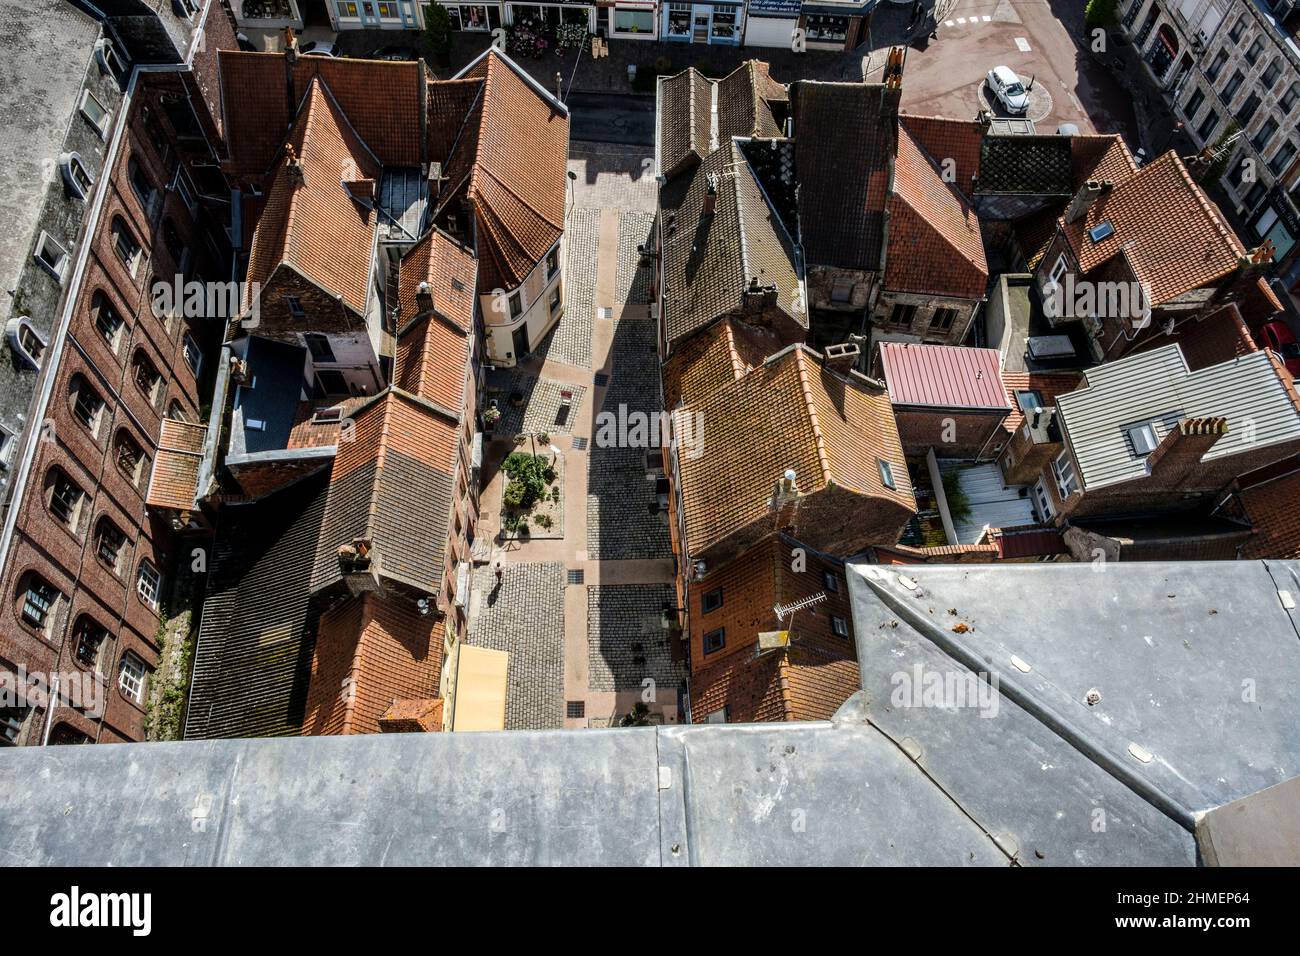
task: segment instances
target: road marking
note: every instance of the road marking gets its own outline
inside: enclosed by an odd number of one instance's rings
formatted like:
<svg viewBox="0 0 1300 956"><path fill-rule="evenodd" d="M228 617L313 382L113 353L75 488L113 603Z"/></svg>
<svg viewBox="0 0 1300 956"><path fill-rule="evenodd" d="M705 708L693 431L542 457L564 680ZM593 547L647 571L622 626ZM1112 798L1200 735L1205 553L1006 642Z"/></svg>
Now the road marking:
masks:
<svg viewBox="0 0 1300 956"><path fill-rule="evenodd" d="M945 22L945 26L955 26L955 22L952 20L946 20Z"/></svg>
<svg viewBox="0 0 1300 956"><path fill-rule="evenodd" d="M1017 47L1020 52L1029 52L1032 50L1028 40L1023 37L1016 37L1015 42Z"/></svg>
<svg viewBox="0 0 1300 956"><path fill-rule="evenodd" d="M966 22L966 18L962 17L956 19L956 23L959 24L965 24Z"/></svg>
<svg viewBox="0 0 1300 956"><path fill-rule="evenodd" d="M991 22L991 16L987 15L983 15L985 16L982 16L982 22Z"/></svg>

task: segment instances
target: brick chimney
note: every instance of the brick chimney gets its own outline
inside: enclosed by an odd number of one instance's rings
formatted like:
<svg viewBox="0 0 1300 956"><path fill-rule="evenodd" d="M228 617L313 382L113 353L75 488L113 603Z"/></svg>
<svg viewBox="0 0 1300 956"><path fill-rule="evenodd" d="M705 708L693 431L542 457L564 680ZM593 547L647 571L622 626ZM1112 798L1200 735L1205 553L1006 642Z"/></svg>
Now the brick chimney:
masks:
<svg viewBox="0 0 1300 956"><path fill-rule="evenodd" d="M385 713L378 719L379 729L381 733L402 733L439 732L443 730L443 719L444 701L440 698L424 698L395 700Z"/></svg>
<svg viewBox="0 0 1300 956"><path fill-rule="evenodd" d="M1084 216L1088 209L1099 197L1108 192L1114 186L1111 180L1088 180L1079 189L1068 208L1064 217L1066 223L1076 222Z"/></svg>
<svg viewBox="0 0 1300 956"><path fill-rule="evenodd" d="M742 312L746 315L753 316L761 315L776 306L779 291L776 285L760 286L757 277L752 277L749 285L743 294Z"/></svg>
<svg viewBox="0 0 1300 956"><path fill-rule="evenodd" d="M854 343L838 343L827 346L823 353L822 364L826 368L839 373L846 374L851 371L857 366L861 353L859 346Z"/></svg>
<svg viewBox="0 0 1300 956"><path fill-rule="evenodd" d="M1203 457L1228 432L1227 418L1188 418L1181 421L1147 457L1147 467L1152 483L1170 490L1178 490L1194 483Z"/></svg>
<svg viewBox="0 0 1300 956"><path fill-rule="evenodd" d="M285 27L283 31L284 42L283 47L286 59L291 67L296 62L298 55L298 43L296 34L292 27Z"/></svg>
<svg viewBox="0 0 1300 956"><path fill-rule="evenodd" d="M298 184L305 184L305 169L300 159L297 157L296 152L292 144L286 144L285 151L285 164L291 180Z"/></svg>
<svg viewBox="0 0 1300 956"><path fill-rule="evenodd" d="M710 173L706 179L706 190L703 202L702 217L706 218L710 218L714 215L716 208L718 181L717 175Z"/></svg>
<svg viewBox="0 0 1300 956"><path fill-rule="evenodd" d="M416 298L418 314L424 314L433 310L433 298L430 285L427 281L423 281L418 284L416 294Z"/></svg>

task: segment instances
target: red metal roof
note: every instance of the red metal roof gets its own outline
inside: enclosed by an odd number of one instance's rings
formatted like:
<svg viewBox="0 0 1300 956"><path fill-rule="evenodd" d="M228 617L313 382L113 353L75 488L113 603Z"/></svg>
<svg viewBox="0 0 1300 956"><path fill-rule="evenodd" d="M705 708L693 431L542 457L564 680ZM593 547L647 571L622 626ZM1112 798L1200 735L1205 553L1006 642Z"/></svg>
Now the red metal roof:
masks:
<svg viewBox="0 0 1300 956"><path fill-rule="evenodd" d="M932 345L916 343L884 342L881 346L881 359L891 401L894 405L954 408L1006 409L1011 407L1001 378L999 353L993 349Z"/></svg>

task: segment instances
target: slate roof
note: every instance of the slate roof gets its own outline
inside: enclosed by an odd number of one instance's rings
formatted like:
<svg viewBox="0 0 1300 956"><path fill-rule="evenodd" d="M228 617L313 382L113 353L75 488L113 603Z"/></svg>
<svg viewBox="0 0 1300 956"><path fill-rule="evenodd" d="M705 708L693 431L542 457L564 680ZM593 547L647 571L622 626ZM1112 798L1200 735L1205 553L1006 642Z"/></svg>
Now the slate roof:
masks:
<svg viewBox="0 0 1300 956"><path fill-rule="evenodd" d="M1207 285L1233 272L1245 250L1220 213L1190 176L1180 158L1171 151L1147 164L1136 174L1097 199L1077 222L1061 225L1084 273L1089 272L1123 251L1127 253L1139 281L1149 284L1152 305L1159 305L1183 293ZM1115 232L1099 242L1092 241L1086 233L1101 222L1110 222Z"/></svg>
<svg viewBox="0 0 1300 956"><path fill-rule="evenodd" d="M1021 135L999 136L990 135L983 140L980 151L977 191L983 194L1022 194L1069 197L1074 191L1072 138L1054 135Z"/></svg>
<svg viewBox="0 0 1300 956"><path fill-rule="evenodd" d="M771 78L767 64L757 60L747 60L717 83L718 139L720 146L734 136L779 138L783 131L774 114L770 102L785 102L789 98L783 87Z"/></svg>
<svg viewBox="0 0 1300 956"><path fill-rule="evenodd" d="M303 169L304 181L298 181L285 158L276 172L253 237L247 275L250 289L255 282L265 286L281 265L289 265L341 299L358 314L364 314L369 290L377 217L371 205L355 200L340 180L341 171L353 170L356 177L378 179L383 170L321 80L313 80L288 140Z"/></svg>
<svg viewBox="0 0 1300 956"><path fill-rule="evenodd" d="M701 413L705 426L702 452L680 458L680 490L685 531L690 553L696 555L773 513L771 506L778 481L788 468L797 474L796 484L805 497L835 487L863 497L862 507L896 508L900 514L914 510L914 501L892 408L885 392L860 375L841 376L822 368L816 355L803 346L793 346L766 359L764 363L680 414ZM878 459L892 462L896 488L891 490L883 485Z"/></svg>
<svg viewBox="0 0 1300 956"><path fill-rule="evenodd" d="M795 126L796 160L800 182L799 217L806 261L810 265L878 272L884 243L883 228L891 163L895 150L893 124L881 116L889 112L888 98L898 94L879 84L817 82L800 80L789 87Z"/></svg>
<svg viewBox="0 0 1300 956"><path fill-rule="evenodd" d="M691 162L698 162L708 155L714 147L715 137L713 129L713 83L692 67L674 76L660 78L658 88L659 163L662 174L669 178L675 176Z"/></svg>
<svg viewBox="0 0 1300 956"><path fill-rule="evenodd" d="M483 87L449 158L446 174L451 178L442 206L454 199L463 183L478 221L477 237L483 288L516 288L559 240L564 228L569 134L568 109L507 58L492 47L459 74L456 79L482 79Z"/></svg>
<svg viewBox="0 0 1300 956"><path fill-rule="evenodd" d="M969 299L982 299L988 282L988 269L979 221L972 207L955 185L945 182L933 159L924 153L904 126L899 129L894 191L889 200L890 219L884 286L889 291L939 295Z"/></svg>
<svg viewBox="0 0 1300 956"><path fill-rule="evenodd" d="M769 202L740 149L732 142L710 154L693 172L670 181L659 194L663 218L664 319L669 343L680 341L718 319L743 309L746 290L754 279L761 286L777 286L777 308L799 327L808 328L802 272L790 235ZM716 184L717 198L713 216L704 215L705 197L711 177Z"/></svg>

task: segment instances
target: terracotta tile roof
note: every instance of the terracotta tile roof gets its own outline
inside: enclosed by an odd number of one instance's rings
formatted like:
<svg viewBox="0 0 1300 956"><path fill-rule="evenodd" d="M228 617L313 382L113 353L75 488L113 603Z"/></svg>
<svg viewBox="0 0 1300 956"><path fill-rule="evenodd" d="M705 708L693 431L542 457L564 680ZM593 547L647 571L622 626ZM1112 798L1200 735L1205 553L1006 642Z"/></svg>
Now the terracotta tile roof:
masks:
<svg viewBox="0 0 1300 956"><path fill-rule="evenodd" d="M1085 134L1071 137L1073 181L1075 190L1089 179L1109 180L1118 185L1137 175L1138 168L1122 137L1117 134L1093 135Z"/></svg>
<svg viewBox="0 0 1300 956"><path fill-rule="evenodd" d="M671 179L689 165L705 158L713 150L712 113L713 83L692 67L674 76L663 78L659 84L659 161L662 174Z"/></svg>
<svg viewBox="0 0 1300 956"><path fill-rule="evenodd" d="M739 531L760 527L763 521L784 520L772 507L779 480L787 469L794 470L800 497L793 523L816 521L817 511L807 503L824 490L837 489L862 499L861 509L874 509L900 526L915 507L896 424L887 394L860 375L841 376L822 368L816 354L796 345L767 359L763 364L683 413L701 413L704 424L703 449L694 457L683 455L680 460L680 489L688 551L697 557ZM896 489L885 488L878 460L891 462Z"/></svg>
<svg viewBox="0 0 1300 956"><path fill-rule="evenodd" d="M884 216L891 163L895 152L893 123L888 117L888 97L898 95L879 84L810 82L801 80L791 85L790 94L795 123L796 158L800 182L799 214L806 261L813 265L877 272L881 267Z"/></svg>
<svg viewBox="0 0 1300 956"><path fill-rule="evenodd" d="M1135 351L1142 351L1174 343L1179 344L1190 371L1195 371L1259 350L1236 305L1228 305L1212 313L1199 321L1183 321L1170 336L1159 332L1141 343Z"/></svg>
<svg viewBox="0 0 1300 956"><path fill-rule="evenodd" d="M894 192L889 201L890 219L884 286L891 291L941 295L970 299L983 297L989 275L979 221L973 209L954 185L944 182L936 165L920 150L905 126L899 130Z"/></svg>
<svg viewBox="0 0 1300 956"><path fill-rule="evenodd" d="M258 53L222 50L218 58L225 132L233 169L237 176L255 178L263 175L275 159L293 117L316 76L326 81L345 115L351 120L357 133L386 165L418 166L422 161L423 122L420 113L419 89L424 77L422 63L300 56L292 72L293 88L289 87L285 56L280 53Z"/></svg>
<svg viewBox="0 0 1300 956"><path fill-rule="evenodd" d="M1030 270L1035 269L1055 237L1062 209L1054 205L1045 208L1015 221L1013 227L1018 244Z"/></svg>
<svg viewBox="0 0 1300 956"><path fill-rule="evenodd" d="M967 197L972 196L975 178L980 168L981 145L985 136L985 126L978 121L900 114L900 124L926 153L939 160L952 159L955 165L953 184Z"/></svg>
<svg viewBox="0 0 1300 956"><path fill-rule="evenodd" d="M690 602L692 675L690 683L692 714L695 721L725 705L730 722L828 719L860 686L852 630L852 618L842 561L821 554L786 535L771 535L749 551L691 586ZM789 648L757 655L759 632L790 630L793 635ZM781 621L775 615L773 605L789 603L818 594L827 594L826 600ZM724 649L709 656L703 655L703 634L721 628L724 632ZM722 606L706 614L702 612L701 595L721 590ZM806 569L792 572L790 556L795 548L804 550ZM832 617L840 617L849 632L847 638L834 633ZM830 574L838 590L828 591L823 575Z"/></svg>
<svg viewBox="0 0 1300 956"><path fill-rule="evenodd" d="M401 260L399 287L400 316L404 323L422 314L417 299L420 283L428 283L435 312L465 332L472 331L473 320L476 266L472 250L435 228L414 244Z"/></svg>
<svg viewBox="0 0 1300 956"><path fill-rule="evenodd" d="M664 364L662 372L665 406L671 410L681 403L692 405L701 403L720 388L738 379L782 347L779 338L769 330L754 327L736 319L727 318L715 323L703 332L687 340Z"/></svg>
<svg viewBox="0 0 1300 956"><path fill-rule="evenodd" d="M669 342L675 344L726 315L737 314L746 308L746 290L753 284L776 287L774 309L786 317L788 327L806 329L808 325L802 274L797 265L793 242L778 214L772 209L747 160L734 142L710 154L691 174L672 179L661 191L660 203L665 225L663 247L664 319ZM712 217L705 214L709 182L716 183L716 200Z"/></svg>
<svg viewBox="0 0 1300 956"><path fill-rule="evenodd" d="M1300 471L1295 471L1288 475L1265 482L1240 492L1239 497L1247 516L1255 527L1255 534L1245 543L1240 556L1244 559L1300 559L1300 509L1296 506L1300 498Z"/></svg>
<svg viewBox="0 0 1300 956"><path fill-rule="evenodd" d="M1151 162L1132 177L1097 199L1077 222L1061 226L1085 274L1125 250L1139 280L1149 284L1153 304L1158 305L1192 289L1202 287L1232 272L1245 250L1212 202L1192 179L1178 156L1171 151ZM1086 232L1103 222L1110 222L1115 232L1099 242L1093 242Z"/></svg>
<svg viewBox="0 0 1300 956"><path fill-rule="evenodd" d="M1015 392L1023 390L1035 390L1039 392L1045 406L1053 406L1057 396L1071 392L1079 388L1083 377L1081 372L1033 373L1004 370L1001 375L1012 410L1002 424L1008 433L1014 434L1023 422L1024 417L1015 397Z"/></svg>
<svg viewBox="0 0 1300 956"><path fill-rule="evenodd" d="M396 700L437 696L443 655L445 619L437 615L421 616L411 600L365 593L327 611L321 617L314 648L302 735L379 733L381 719Z"/></svg>
<svg viewBox="0 0 1300 956"><path fill-rule="evenodd" d="M432 81L428 83L427 104L428 127L427 132L429 161L446 164L456 142L466 125L467 118L474 113L474 105L481 95L484 83L481 78L460 79Z"/></svg>
<svg viewBox="0 0 1300 956"><path fill-rule="evenodd" d="M341 421L350 415L350 411L363 402L364 398L353 398L340 402L318 402L308 401L300 402L286 445L287 449L321 447L336 445L341 431ZM332 420L317 420L317 413L325 409L337 408L339 409L339 418Z"/></svg>
<svg viewBox="0 0 1300 956"><path fill-rule="evenodd" d="M885 341L880 347L880 357L889 394L894 405L954 408L1007 409L1009 402L1001 375L998 350Z"/></svg>
<svg viewBox="0 0 1300 956"><path fill-rule="evenodd" d="M324 588L339 580L338 548L360 539L372 541L374 566L380 575L436 595L442 589L445 550L451 524L453 485L460 427L458 419L434 408L424 399L390 387L352 411L353 440L341 443L332 468L313 590Z"/></svg>
<svg viewBox="0 0 1300 956"><path fill-rule="evenodd" d="M193 510L197 490L198 476L207 429L205 425L191 423L166 417L162 422L157 451L153 463L146 499L147 505L184 511Z"/></svg>
<svg viewBox="0 0 1300 956"><path fill-rule="evenodd" d="M394 381L400 388L429 400L459 416L465 406L465 391L472 345L476 266L472 252L454 239L435 229L414 245L402 259L399 276L400 326L397 339ZM432 299L433 313L422 313L418 300L418 289L421 282L428 283Z"/></svg>
<svg viewBox="0 0 1300 956"><path fill-rule="evenodd" d="M315 80L287 141L301 164L305 181L299 182L286 159L275 174L264 210L255 229L247 274L248 282L265 284L283 263L295 268L357 312L364 315L368 295L377 218L371 208L353 199L340 180L340 170L356 170L358 177L378 179L383 170L353 129L322 82Z"/></svg>
<svg viewBox="0 0 1300 956"><path fill-rule="evenodd" d="M451 189L444 191L444 206L459 192L458 178L468 165L467 199L476 211L482 288L516 288L559 240L563 230L567 189L569 122L567 110L538 88L519 68L493 48L457 78L483 80L483 93L468 123L477 127L462 134L448 162Z"/></svg>

